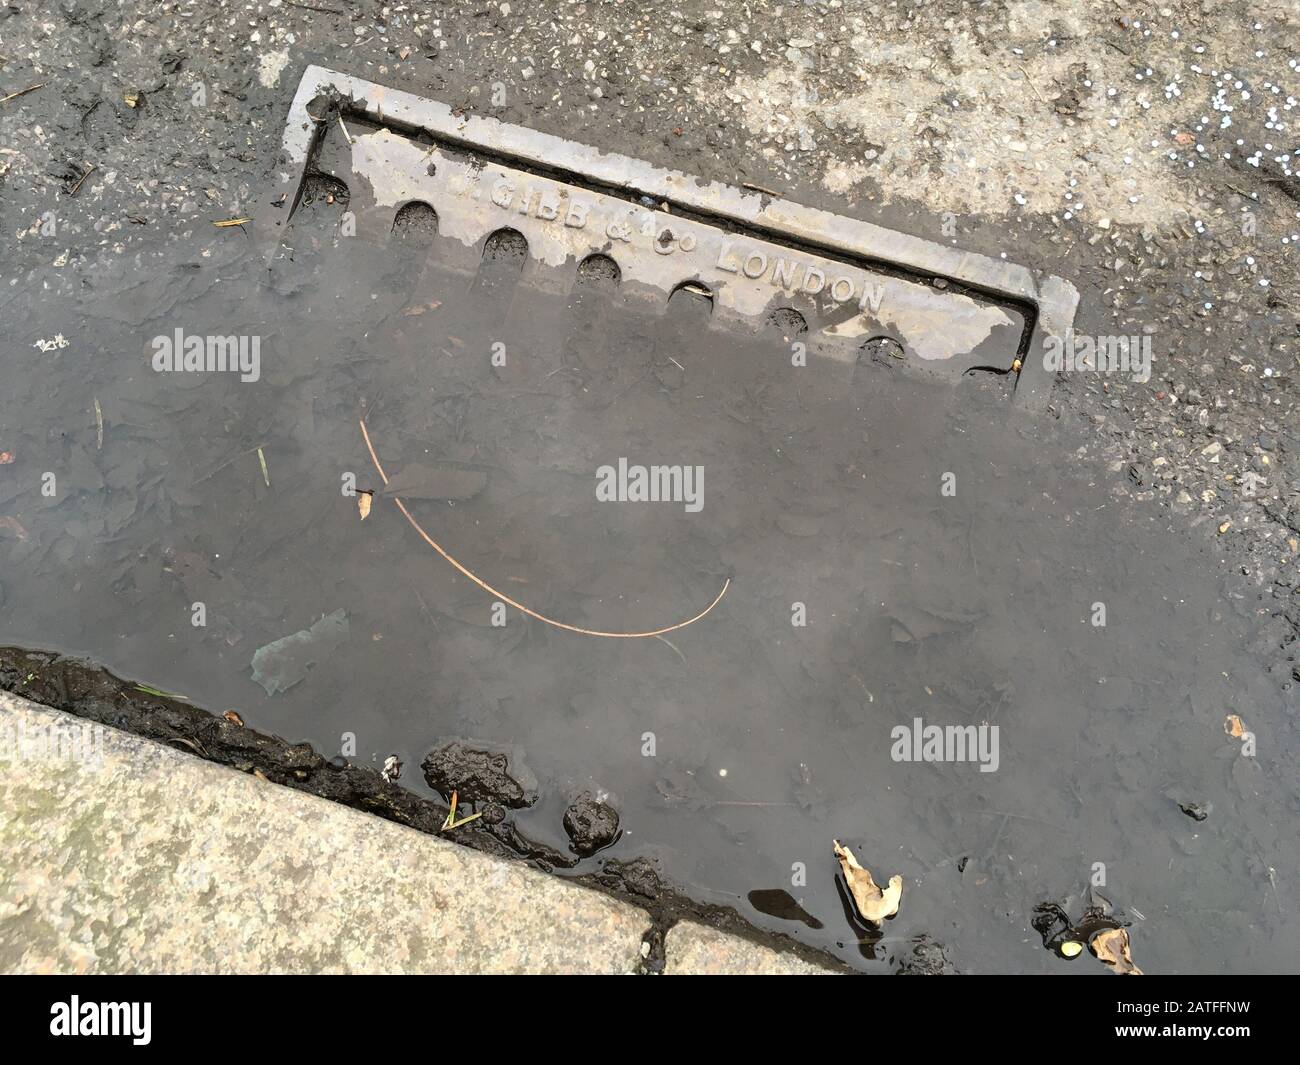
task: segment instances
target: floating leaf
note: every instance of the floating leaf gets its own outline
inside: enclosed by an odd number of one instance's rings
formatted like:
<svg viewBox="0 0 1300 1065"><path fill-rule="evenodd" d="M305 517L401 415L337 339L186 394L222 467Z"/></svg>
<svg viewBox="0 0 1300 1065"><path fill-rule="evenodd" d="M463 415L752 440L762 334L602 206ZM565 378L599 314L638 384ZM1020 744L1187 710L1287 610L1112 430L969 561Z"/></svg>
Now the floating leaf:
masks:
<svg viewBox="0 0 1300 1065"><path fill-rule="evenodd" d="M1134 964L1131 955L1129 935L1125 928L1103 930L1094 936L1089 943L1090 949L1100 960L1110 966L1117 975L1143 975L1142 970Z"/></svg>
<svg viewBox="0 0 1300 1065"><path fill-rule="evenodd" d="M1076 941L1064 941L1060 945L1060 951L1063 956L1067 958L1072 958L1077 956L1083 951L1083 945Z"/></svg>
<svg viewBox="0 0 1300 1065"><path fill-rule="evenodd" d="M1246 730L1242 720L1237 714L1229 714L1225 720L1224 725L1225 733L1234 738L1240 738Z"/></svg>
<svg viewBox="0 0 1300 1065"><path fill-rule="evenodd" d="M833 842L835 855L838 859L857 912L864 920L877 924L898 912L903 884L902 876L897 875L891 877L887 887L882 891L876 884L870 872L861 866L849 848L841 846L837 839Z"/></svg>
<svg viewBox="0 0 1300 1065"><path fill-rule="evenodd" d="M361 520L365 520L368 516L371 510L372 504L372 493L368 492L359 492L357 498L358 508Z"/></svg>

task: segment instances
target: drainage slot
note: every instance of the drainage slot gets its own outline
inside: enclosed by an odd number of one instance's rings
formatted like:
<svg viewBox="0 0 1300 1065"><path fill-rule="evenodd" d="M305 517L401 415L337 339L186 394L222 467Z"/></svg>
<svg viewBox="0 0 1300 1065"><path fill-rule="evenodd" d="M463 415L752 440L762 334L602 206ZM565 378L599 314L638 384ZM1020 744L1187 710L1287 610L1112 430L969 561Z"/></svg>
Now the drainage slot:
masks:
<svg viewBox="0 0 1300 1065"><path fill-rule="evenodd" d="M780 336L783 340L791 341L807 333L808 327L805 317L799 311L786 307L778 307L769 312L765 321L767 330Z"/></svg>
<svg viewBox="0 0 1300 1065"><path fill-rule="evenodd" d="M669 296L668 304L670 308L677 309L687 306L706 308L706 315L712 311L714 296L712 290L697 281L683 281L675 286Z"/></svg>
<svg viewBox="0 0 1300 1065"><path fill-rule="evenodd" d="M609 256L597 253L588 256L580 262L577 271L576 286L611 291L617 288L622 278L621 270L616 262Z"/></svg>
<svg viewBox="0 0 1300 1065"><path fill-rule="evenodd" d="M437 233L438 215L431 205L422 201L412 201L400 208L394 218L392 232L395 237L414 246L422 247L431 245Z"/></svg>
<svg viewBox="0 0 1300 1065"><path fill-rule="evenodd" d="M491 233L485 243L483 255L484 262L511 263L521 270L528 253L528 240L518 231L511 228L502 228Z"/></svg>

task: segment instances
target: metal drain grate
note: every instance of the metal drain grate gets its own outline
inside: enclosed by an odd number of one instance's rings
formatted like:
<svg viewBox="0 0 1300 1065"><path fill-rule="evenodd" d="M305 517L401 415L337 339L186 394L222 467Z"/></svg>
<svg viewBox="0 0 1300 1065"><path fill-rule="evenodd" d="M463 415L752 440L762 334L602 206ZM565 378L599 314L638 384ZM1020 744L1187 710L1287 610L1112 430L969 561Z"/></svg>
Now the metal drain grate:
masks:
<svg viewBox="0 0 1300 1065"><path fill-rule="evenodd" d="M809 355L847 361L894 356L921 372L952 378L979 367L1015 374L1015 404L1037 410L1046 404L1051 378L1041 359L1047 339L1069 334L1079 293L1063 279L754 191L708 181L486 117L457 114L443 104L315 66L306 69L295 96L285 131L278 186L259 213L257 230L285 238L309 181L334 180L348 186L358 234L379 239L407 229L414 217L472 266L494 234L511 229L526 241L533 283L562 291L599 257L610 261L628 298L660 299L684 286L708 296L721 323L771 323L807 345Z"/></svg>

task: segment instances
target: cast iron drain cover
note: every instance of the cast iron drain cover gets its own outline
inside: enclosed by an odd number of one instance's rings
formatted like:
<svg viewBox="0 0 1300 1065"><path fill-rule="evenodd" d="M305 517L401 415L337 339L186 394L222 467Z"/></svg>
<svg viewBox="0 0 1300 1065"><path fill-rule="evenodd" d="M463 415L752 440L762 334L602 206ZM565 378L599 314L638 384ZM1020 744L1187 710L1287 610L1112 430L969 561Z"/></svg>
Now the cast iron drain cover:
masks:
<svg viewBox="0 0 1300 1065"><path fill-rule="evenodd" d="M1015 403L1037 409L1045 405L1051 380L1042 357L1048 337L1067 338L1078 301L1077 289L1061 278L778 198L768 193L712 182L486 117L458 114L444 104L312 65L299 83L287 122L278 185L259 213L258 232L274 231L282 245L295 212L312 189L346 187L357 235L380 240L421 227L470 270L504 230L528 249L533 284L565 292L598 256L619 279L627 297L659 300L683 287L712 299L714 319L725 324L776 325L811 356L847 362L884 358L917 371L952 379L976 369L1015 374Z"/></svg>

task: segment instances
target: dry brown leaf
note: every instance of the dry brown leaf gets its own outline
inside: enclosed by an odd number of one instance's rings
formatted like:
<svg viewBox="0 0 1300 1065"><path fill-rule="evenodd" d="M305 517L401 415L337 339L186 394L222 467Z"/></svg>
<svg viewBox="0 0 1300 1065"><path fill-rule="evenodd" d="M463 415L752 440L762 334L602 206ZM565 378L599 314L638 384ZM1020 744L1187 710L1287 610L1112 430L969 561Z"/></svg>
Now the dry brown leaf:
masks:
<svg viewBox="0 0 1300 1065"><path fill-rule="evenodd" d="M238 726L243 727L244 723L241 716L235 710L228 710L223 714L223 718L230 723Z"/></svg>
<svg viewBox="0 0 1300 1065"><path fill-rule="evenodd" d="M857 912L865 920L877 924L898 912L903 884L902 876L892 876L883 892L876 884L870 872L861 866L849 848L840 845L839 840L834 840L834 853L838 859Z"/></svg>
<svg viewBox="0 0 1300 1065"><path fill-rule="evenodd" d="M364 521L368 516L371 510L372 504L372 494L368 492L359 492L357 498L360 520Z"/></svg>
<svg viewBox="0 0 1300 1065"><path fill-rule="evenodd" d="M1224 724L1225 733L1234 738L1241 738L1246 730L1242 720L1237 714L1229 714L1226 718Z"/></svg>
<svg viewBox="0 0 1300 1065"><path fill-rule="evenodd" d="M1089 943L1090 948L1096 957L1111 967L1117 975L1143 975L1142 970L1134 964L1131 955L1129 935L1125 928L1103 930L1094 936Z"/></svg>

